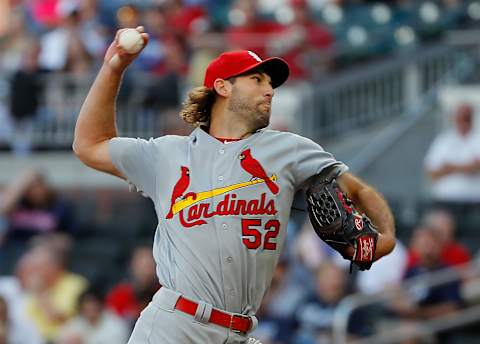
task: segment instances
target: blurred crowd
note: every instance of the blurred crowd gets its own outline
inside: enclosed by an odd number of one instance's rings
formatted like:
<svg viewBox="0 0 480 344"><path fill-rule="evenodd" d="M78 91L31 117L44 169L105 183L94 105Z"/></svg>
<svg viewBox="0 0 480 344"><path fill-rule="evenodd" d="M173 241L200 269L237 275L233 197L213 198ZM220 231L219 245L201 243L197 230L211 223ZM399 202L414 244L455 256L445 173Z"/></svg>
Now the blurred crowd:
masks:
<svg viewBox="0 0 480 344"><path fill-rule="evenodd" d="M205 64L220 51L239 48L253 50L262 56L281 55L291 64L293 82L315 78L344 67L359 55L366 36L358 24L353 32L338 24L343 13L365 8L369 1L341 0L275 0L269 1L237 0L141 0L134 1L56 0L11 1L7 25L0 19L0 74L9 76L7 85L0 84L0 137L6 130L7 117L11 118L11 144L19 154L29 151L33 119L46 118L44 78L66 73L70 76L56 83L62 90L60 98L72 98L85 91L78 84L90 82L92 74L102 62L103 54L117 28L144 25L151 38L149 45L125 76L125 83L119 95L119 102L133 102L140 107L160 107L175 114L184 86L201 85ZM396 295L375 306L357 309L349 319L348 336L358 338L399 328L407 329L418 321L451 314L479 301L478 277L463 272L459 278L433 286L421 279L425 274L475 261L479 249L476 234L480 218L480 139L474 131L474 108L469 104L461 104L453 111L451 126L434 140L425 159L425 171L432 185L433 197L408 228L397 222L400 239L394 251L366 272L348 273L348 263L318 239L303 213L294 211L289 225L287 243L270 288L258 313L260 325L253 334L265 344L298 344L331 343L333 315L339 303L347 296L357 292L367 295L389 290ZM125 343L137 317L159 287L150 245L156 220L154 212L135 214L134 208L150 209L137 198L118 210L112 207L113 197L102 195L94 201L85 194L73 195L53 188L41 172L27 170L0 191L0 344L32 344L39 343L82 344ZM424 1L397 0L382 3L375 13L380 23L388 17L388 9L395 9L397 19ZM464 23L466 19L455 11L475 2L445 0L427 2L452 13L444 22ZM408 343L444 342L459 332L447 332L437 336L413 340ZM348 58L338 53L349 42L359 49ZM422 9L430 23L439 15L430 5ZM405 30L397 36L399 44L413 42ZM389 51L380 39L378 46L370 46L372 52ZM420 26L427 37L436 35L433 26ZM420 278L414 288L403 288L403 281ZM480 6L470 14L479 20ZM105 213L112 213L112 222L105 218Z"/></svg>
<svg viewBox="0 0 480 344"><path fill-rule="evenodd" d="M3 229L0 258L3 263L0 279L0 344L33 344L37 343L80 344L125 343L136 319L159 287L150 243L142 244L137 232L136 244L121 254L129 257L125 267L105 266L101 269L119 268L121 272L107 283L101 277L89 278L88 270L78 272L72 259L90 261L90 269L96 269L95 264L101 264L102 254L97 257L98 261L91 261L88 256L75 254L79 249L79 238L89 237L107 250L107 239L117 244L114 237L98 239L96 230L86 233L75 232L75 209L69 201L54 190L38 172L28 171L14 183L3 190L2 199L10 202L9 208L2 208ZM373 265L370 271L349 273L349 264L317 237L305 216L294 215L289 223L287 243L273 278L271 286L257 314L261 323L252 335L266 344L302 344L331 343L334 312L339 304L346 296L359 292L367 296L387 291L396 295L380 303L357 309L350 316L347 329L349 338L359 338L401 326L405 328L417 321L433 319L457 312L467 305L477 303L479 299L478 283L480 276L462 273L456 278L437 285L429 285L426 279L412 288L404 288L402 282L450 267L460 267L470 262L477 253L458 239L457 213L445 206L432 205L421 215L406 241L399 240L392 253ZM440 334L442 339L459 334L453 331ZM423 343L423 339L407 343ZM108 274L108 270L102 270L99 274ZM153 236L153 228L147 238Z"/></svg>
<svg viewBox="0 0 480 344"><path fill-rule="evenodd" d="M0 34L2 50L0 57L0 70L15 71L19 69L27 56L33 55L39 70L48 72L61 71L69 72L80 76L102 63L103 54L118 28L144 25L151 38L150 45L135 64L137 68L157 76L163 76L170 73L183 75L189 74L194 85L202 84L202 66L220 51L232 49L249 49L261 56L279 55L286 59L291 65L293 79L309 77L333 66L334 52L332 48L343 39L342 34L353 23L345 23L344 18L355 19L355 24L363 23L364 29L378 30L382 24L409 24L421 36L426 37L421 22L429 23L433 35L444 29L466 25L475 18L470 7L466 7L468 1L449 0L429 1L400 0L377 2L365 0L225 0L221 1L201 0L140 0L134 1L118 0L108 1L86 0L41 0L27 1L17 0L12 2L7 18L8 24Z"/></svg>
<svg viewBox="0 0 480 344"><path fill-rule="evenodd" d="M330 62L328 57L333 41L332 33L323 25L310 20L306 1L292 1L290 8L292 17L288 26L275 20L262 18L259 13L257 1L251 0L215 2L170 0L162 1L106 1L52 0L48 1L14 1L8 17L9 24L0 36L0 71L5 75L10 75L4 104L3 117L8 117L0 127L0 142L3 135L16 154L25 155L31 147L31 133L36 119L48 119L53 111L51 103L47 106L51 93L56 105L64 99L80 97L84 94L86 85L103 60L103 55L118 28L144 26L150 37L149 44L127 72L118 100L121 104L132 103L138 108L160 108L164 117L176 117L177 106L181 100L184 85L202 85L205 65L221 51L228 49L250 49L261 55L280 54L290 62L292 67L292 79L301 79L310 74L311 60L317 61L316 65L328 66ZM46 90L48 77L59 73L68 76L57 83L61 83L60 90L50 93ZM0 94L0 119L2 116L2 103ZM72 106L79 106L74 102L63 101ZM169 132L176 130L170 126Z"/></svg>
<svg viewBox="0 0 480 344"><path fill-rule="evenodd" d="M425 159L425 171L434 183L443 183L434 194L411 227L402 227L401 217L397 218L398 242L393 252L374 264L369 271L349 273L349 263L318 238L303 212L293 211L288 228L288 237L270 288L257 314L260 321L259 327L251 334L266 344L323 344L332 342L332 326L338 305L348 296L357 293L377 300L355 309L347 323L347 338L360 338L377 333L389 334L414 328L418 322L453 316L466 307L477 304L480 300L480 276L478 272L478 231L480 200L477 192L467 192L480 186L480 141L473 130L474 110L470 104L462 103L453 110L450 127L435 138ZM156 219L153 210L142 215L134 212L138 198L134 198L119 211L108 197L92 205L92 210L83 214L90 218L87 226L79 222L78 210L90 201L83 196L76 198L55 190L40 172L28 169L14 181L2 189L0 215L0 318L0 343L19 344L41 343L78 344L124 343L141 311L159 287L150 246ZM411 339L403 343L454 343L451 339L467 332L479 337L478 328L474 325ZM434 284L430 275L450 268L457 272L455 276ZM121 260L109 260L109 247L120 247L128 241L130 245L119 253ZM121 233L129 229L134 235L126 240ZM104 220L108 211L117 222ZM142 230L144 218L149 218L151 223ZM106 235L98 229L103 226L109 227ZM451 154L452 140L456 143L455 154ZM98 246L97 256L93 257L93 246ZM143 202L138 208L147 208Z"/></svg>
<svg viewBox="0 0 480 344"><path fill-rule="evenodd" d="M143 26L150 35L150 43L126 74L118 99L120 103L133 105L137 109L152 109L166 118L166 133L180 130L173 122L187 87L202 85L204 70L209 61L221 51L233 49L250 49L262 57L274 55L283 57L291 66L290 85L306 80L317 81L334 71L351 66L356 62L375 59L416 46L419 42L438 37L444 30L471 25L478 20L475 1L442 0L434 1L401 0L380 2L361 0L221 0L138 0L134 1L118 0L107 1L89 0L10 0L10 8L3 11L3 24L0 29L0 143L5 142L19 155L26 154L32 146L32 134L34 127L55 117L60 126L71 126L71 122L62 123L63 117L73 117L95 72L103 62L103 55L118 28Z"/></svg>
<svg viewBox="0 0 480 344"><path fill-rule="evenodd" d="M70 271L68 267L68 253L71 248L71 240L68 236L52 234L37 237L22 255L16 265L13 275L0 277L0 327L0 344L61 343L65 344L108 343L126 343L135 321L158 288L151 248L139 246L132 252L130 275L108 290L96 285L81 275Z"/></svg>

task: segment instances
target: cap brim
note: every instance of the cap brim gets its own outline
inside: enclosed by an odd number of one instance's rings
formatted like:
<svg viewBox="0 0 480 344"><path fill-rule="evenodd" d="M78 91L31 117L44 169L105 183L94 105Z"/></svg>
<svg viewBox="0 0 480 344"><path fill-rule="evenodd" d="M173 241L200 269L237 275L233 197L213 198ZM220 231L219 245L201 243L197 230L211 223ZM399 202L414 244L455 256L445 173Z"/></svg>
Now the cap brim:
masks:
<svg viewBox="0 0 480 344"><path fill-rule="evenodd" d="M248 68L237 74L237 76L246 73L255 69L260 68L264 69L265 73L269 75L272 81L272 87L274 88L278 87L284 83L288 79L290 71L289 66L287 62L281 58L277 57L272 57L264 60Z"/></svg>
<svg viewBox="0 0 480 344"><path fill-rule="evenodd" d="M272 81L272 87L275 88L281 85L288 79L290 71L288 63L284 60L280 58L276 57L271 57L273 58L268 58L258 65L262 67L266 70L265 71L270 77Z"/></svg>

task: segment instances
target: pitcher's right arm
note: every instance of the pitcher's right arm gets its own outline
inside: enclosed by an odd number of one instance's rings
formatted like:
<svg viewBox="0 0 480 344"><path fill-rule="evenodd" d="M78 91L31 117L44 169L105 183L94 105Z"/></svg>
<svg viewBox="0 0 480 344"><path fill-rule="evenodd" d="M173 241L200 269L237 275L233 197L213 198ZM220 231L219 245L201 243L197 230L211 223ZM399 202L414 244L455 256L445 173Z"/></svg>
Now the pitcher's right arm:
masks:
<svg viewBox="0 0 480 344"><path fill-rule="evenodd" d="M123 73L128 66L138 55L141 51L135 54L128 54L122 48L118 46L118 37L122 30L118 30L115 39L108 49L105 55L104 62L81 108L76 124L74 136L74 141L72 147L75 154L84 164L90 167L119 177L125 179L121 172L113 165L109 155L109 140L117 136L117 130L115 120L115 106L116 98L121 82ZM144 41L144 48L148 41L148 35L143 32L143 27L135 28L141 33ZM117 63L113 64L110 62L116 53L118 57Z"/></svg>

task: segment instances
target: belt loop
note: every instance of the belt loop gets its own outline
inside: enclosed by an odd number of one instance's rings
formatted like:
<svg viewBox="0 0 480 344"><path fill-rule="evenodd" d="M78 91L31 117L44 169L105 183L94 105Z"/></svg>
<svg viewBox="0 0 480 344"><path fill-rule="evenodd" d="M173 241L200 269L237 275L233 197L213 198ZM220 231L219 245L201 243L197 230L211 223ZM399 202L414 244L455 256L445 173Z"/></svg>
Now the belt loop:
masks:
<svg viewBox="0 0 480 344"><path fill-rule="evenodd" d="M197 309L194 318L199 322L204 323L208 323L212 310L212 305L209 304L203 301L199 301Z"/></svg>
<svg viewBox="0 0 480 344"><path fill-rule="evenodd" d="M249 333L253 331L257 328L258 324L258 320L256 316L253 315L251 316L250 317L252 324L251 329L248 331Z"/></svg>
<svg viewBox="0 0 480 344"><path fill-rule="evenodd" d="M152 303L158 307L169 312L173 312L176 304L181 295L181 294L175 291L162 286L155 294L153 297Z"/></svg>

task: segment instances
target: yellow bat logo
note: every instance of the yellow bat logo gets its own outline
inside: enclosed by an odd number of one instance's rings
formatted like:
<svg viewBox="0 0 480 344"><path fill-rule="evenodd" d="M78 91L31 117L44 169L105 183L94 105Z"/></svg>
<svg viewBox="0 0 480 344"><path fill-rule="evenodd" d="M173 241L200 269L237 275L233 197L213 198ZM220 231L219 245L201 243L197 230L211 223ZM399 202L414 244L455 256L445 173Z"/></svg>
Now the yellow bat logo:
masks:
<svg viewBox="0 0 480 344"><path fill-rule="evenodd" d="M210 198L227 193L234 190L265 182L263 179L255 179L250 181L246 182L239 183L224 187L215 189L209 191L205 191L197 193L195 197L191 195L185 198L178 201L173 205L172 209L172 213L175 214L188 207L204 200ZM269 179L273 181L277 181L277 177L274 173Z"/></svg>

